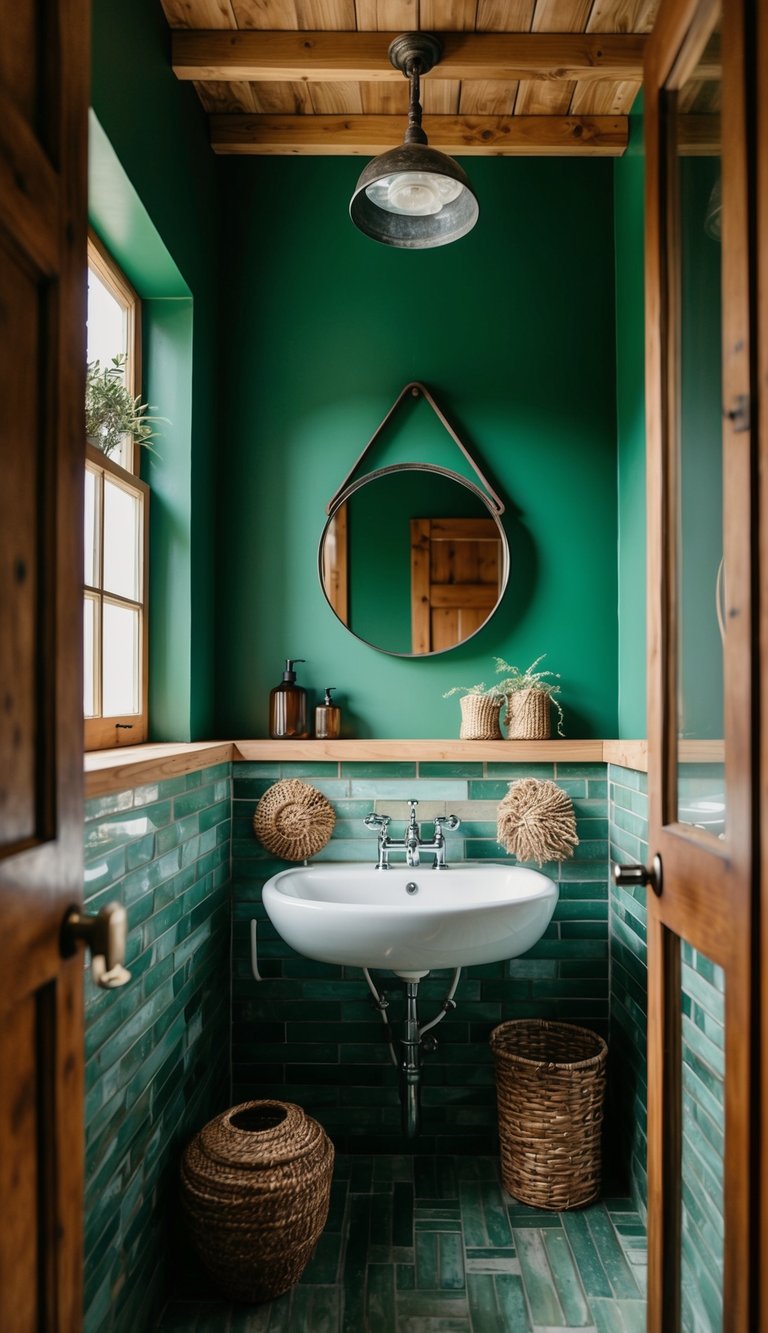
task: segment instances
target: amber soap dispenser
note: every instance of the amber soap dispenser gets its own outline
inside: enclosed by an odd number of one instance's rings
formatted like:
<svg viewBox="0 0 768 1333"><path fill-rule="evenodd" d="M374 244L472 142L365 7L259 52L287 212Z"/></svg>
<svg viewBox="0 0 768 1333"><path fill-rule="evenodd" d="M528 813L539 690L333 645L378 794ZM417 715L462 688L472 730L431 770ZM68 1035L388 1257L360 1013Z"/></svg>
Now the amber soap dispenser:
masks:
<svg viewBox="0 0 768 1333"><path fill-rule="evenodd" d="M318 704L315 709L315 738L320 739L335 739L340 736L341 728L341 709L332 701L331 694L335 687L326 687L324 700L322 704Z"/></svg>
<svg viewBox="0 0 768 1333"><path fill-rule="evenodd" d="M269 736L275 739L303 739L308 737L307 706L307 694L304 688L296 684L296 673L293 668L296 662L304 662L306 659L286 659L281 683L271 690L269 701Z"/></svg>

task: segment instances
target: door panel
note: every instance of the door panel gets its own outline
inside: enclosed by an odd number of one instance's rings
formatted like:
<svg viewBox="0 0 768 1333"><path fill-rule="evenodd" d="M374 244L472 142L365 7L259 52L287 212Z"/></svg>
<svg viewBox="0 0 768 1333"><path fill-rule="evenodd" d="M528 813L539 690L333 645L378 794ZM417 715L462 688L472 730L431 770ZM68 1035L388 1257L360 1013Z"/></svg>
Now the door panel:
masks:
<svg viewBox="0 0 768 1333"><path fill-rule="evenodd" d="M0 1183L6 1222L0 1229L0 1327L19 1333L42 1330L77 1333L82 1317L82 957L61 958L60 931L67 909L82 900L82 715L80 589L82 568L83 402L85 358L86 174L89 12L83 0L0 0L3 40L0 44L0 333L4 349L0 367L0 469L0 700L0 978Z"/></svg>
<svg viewBox="0 0 768 1333"><path fill-rule="evenodd" d="M457 518L425 518L410 520L411 560L411 602L412 652L419 654L442 651L465 641L483 625L497 604L502 573L502 558L498 527L493 519Z"/></svg>
<svg viewBox="0 0 768 1333"><path fill-rule="evenodd" d="M753 438L743 406L750 396L749 206L747 93L742 0L672 0L663 4L648 48L646 67L647 182L646 269L649 549L649 842L660 863L649 897L649 1284L648 1329L673 1332L681 1327L681 1288L689 1328L695 1281L691 1273L707 1249L697 1232L696 1208L688 1180L700 1131L691 1094L691 1050L707 1051L706 1017L695 1008L696 959L704 959L724 994L722 1052L708 1053L728 1071L724 1087L722 1328L750 1333L756 1328L750 1283L753 1128L751 1114L753 847L754 786L752 738L756 715L753 680Z"/></svg>

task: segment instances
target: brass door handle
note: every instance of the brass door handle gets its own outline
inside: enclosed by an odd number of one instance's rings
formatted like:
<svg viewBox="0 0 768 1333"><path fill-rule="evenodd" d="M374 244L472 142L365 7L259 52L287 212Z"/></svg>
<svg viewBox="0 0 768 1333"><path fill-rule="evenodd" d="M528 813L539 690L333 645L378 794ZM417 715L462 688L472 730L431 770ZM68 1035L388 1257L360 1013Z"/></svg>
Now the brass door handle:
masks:
<svg viewBox="0 0 768 1333"><path fill-rule="evenodd" d="M65 956L70 956L75 952L78 942L82 941L91 952L91 970L94 983L107 990L120 987L130 980L131 975L124 965L127 934L127 915L124 907L117 903L108 903L95 915L89 915L74 907L69 909L64 921L62 931L62 951Z"/></svg>

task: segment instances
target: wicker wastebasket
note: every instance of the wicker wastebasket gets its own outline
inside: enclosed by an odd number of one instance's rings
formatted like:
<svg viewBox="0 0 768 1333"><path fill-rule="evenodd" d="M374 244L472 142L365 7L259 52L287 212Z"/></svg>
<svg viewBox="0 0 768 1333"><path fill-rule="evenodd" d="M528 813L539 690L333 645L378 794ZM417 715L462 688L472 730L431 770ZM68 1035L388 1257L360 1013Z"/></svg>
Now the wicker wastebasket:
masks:
<svg viewBox="0 0 768 1333"><path fill-rule="evenodd" d="M601 1169L601 1147L607 1044L594 1032L569 1024L540 1020L513 1020L497 1026L490 1036L496 1071L502 1183L507 1191L519 1201L538 1208L560 1211L585 1205L599 1197Z"/></svg>
<svg viewBox="0 0 768 1333"><path fill-rule="evenodd" d="M299 1281L327 1220L334 1155L334 1148L321 1126L295 1104L269 1100L247 1102L233 1108L208 1123L185 1149L181 1166L181 1200L191 1242L208 1273L230 1300L260 1303L275 1298Z"/></svg>

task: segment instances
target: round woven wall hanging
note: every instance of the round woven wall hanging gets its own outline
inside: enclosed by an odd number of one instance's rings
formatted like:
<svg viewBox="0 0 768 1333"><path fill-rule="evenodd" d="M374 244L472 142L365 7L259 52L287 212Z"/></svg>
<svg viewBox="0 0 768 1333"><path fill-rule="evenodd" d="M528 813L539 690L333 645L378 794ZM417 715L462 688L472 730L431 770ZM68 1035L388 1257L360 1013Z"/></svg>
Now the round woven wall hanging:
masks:
<svg viewBox="0 0 768 1333"><path fill-rule="evenodd" d="M325 796L312 786L295 779L279 781L271 786L260 799L253 818L253 827L256 836L265 848L276 856L290 861L301 861L315 854L324 847L331 838L336 818L333 808Z"/></svg>

